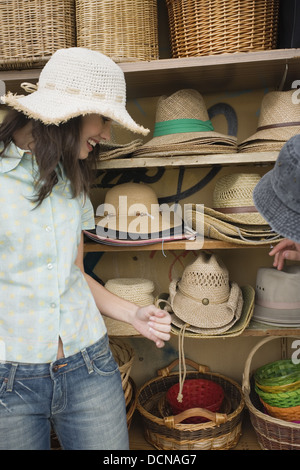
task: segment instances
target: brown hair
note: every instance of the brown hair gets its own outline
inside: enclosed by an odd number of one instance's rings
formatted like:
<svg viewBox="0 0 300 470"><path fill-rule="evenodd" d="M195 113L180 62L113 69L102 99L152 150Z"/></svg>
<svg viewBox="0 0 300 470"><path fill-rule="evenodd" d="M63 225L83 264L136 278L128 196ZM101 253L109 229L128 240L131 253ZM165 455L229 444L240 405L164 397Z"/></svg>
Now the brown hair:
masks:
<svg viewBox="0 0 300 470"><path fill-rule="evenodd" d="M35 201L39 204L51 193L53 187L57 182L57 178L56 169L59 162L63 165L64 171L71 184L72 192L72 196L75 197L81 193L88 194L89 192L96 160L97 150L95 149L89 154L88 158L83 160L79 158L79 150L81 126L81 117L79 116L59 125L45 125L40 121L32 120L32 132L34 143L34 153L39 169L39 178L35 181L36 197ZM4 144L4 149L2 153L12 140L13 133L27 124L30 120L24 114L14 110L10 110L6 115L0 127L0 139Z"/></svg>

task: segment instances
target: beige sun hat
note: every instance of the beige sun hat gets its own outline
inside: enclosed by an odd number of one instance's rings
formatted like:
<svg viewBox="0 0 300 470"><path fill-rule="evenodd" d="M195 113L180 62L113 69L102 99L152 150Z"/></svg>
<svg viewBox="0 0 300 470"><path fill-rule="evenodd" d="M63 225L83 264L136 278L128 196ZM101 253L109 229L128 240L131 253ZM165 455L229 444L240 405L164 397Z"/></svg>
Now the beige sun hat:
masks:
<svg viewBox="0 0 300 470"><path fill-rule="evenodd" d="M144 240L162 238L174 235L179 235L183 233L183 220L175 211L169 210L166 206L161 210L156 193L151 186L141 183L123 183L125 184L116 185L108 190L105 196L105 200L103 205L98 207L96 221L96 231L97 235L116 239L127 240L136 240L140 239Z"/></svg>
<svg viewBox="0 0 300 470"><path fill-rule="evenodd" d="M123 71L110 58L99 52L83 48L75 48L60 49L56 51L41 71L36 91L26 96L9 93L1 98L3 102L33 119L41 121L45 124L59 124L77 116L95 113L106 116L130 131L146 135L149 131L135 122L126 110L126 85Z"/></svg>
<svg viewBox="0 0 300 470"><path fill-rule="evenodd" d="M181 151L186 148L191 151L193 147L203 145L209 147L219 146L222 150L226 151L227 146L232 152L237 150L236 137L219 133L215 131L209 118L205 103L203 97L197 90L191 89L182 89L169 96L161 96L158 101L157 105L154 131L152 139L146 143L134 153L134 156L139 156L143 154L156 154L160 151L164 151L169 149L174 152L177 149Z"/></svg>
<svg viewBox="0 0 300 470"><path fill-rule="evenodd" d="M283 144L293 136L300 133L300 105L293 102L293 95L296 90L290 90L286 91L273 91L266 94L263 98L256 133L244 140L239 147L242 152L248 148L252 151L252 145L255 149L259 145L260 150L280 150Z"/></svg>
<svg viewBox="0 0 300 470"><path fill-rule="evenodd" d="M208 254L201 251L196 260L187 266L184 270L181 279L177 280L172 280L169 286L169 299L172 310L177 317L186 323L200 328L215 329L225 328L232 326L234 320L240 317L243 303L241 290L236 282L230 282L228 270L221 259L213 254Z"/></svg>
<svg viewBox="0 0 300 470"><path fill-rule="evenodd" d="M117 278L109 279L105 284L105 288L112 293L141 307L154 304L155 299L153 293L155 289L154 282L148 279L140 278ZM103 316L107 329L108 335L113 336L135 336L139 335L136 329L131 325L127 323L104 316Z"/></svg>
<svg viewBox="0 0 300 470"><path fill-rule="evenodd" d="M255 187L261 179L260 174L250 173L235 173L233 174L225 175L217 180L213 193L213 198L211 216L236 223L255 225L269 225L257 210L253 201L253 191Z"/></svg>

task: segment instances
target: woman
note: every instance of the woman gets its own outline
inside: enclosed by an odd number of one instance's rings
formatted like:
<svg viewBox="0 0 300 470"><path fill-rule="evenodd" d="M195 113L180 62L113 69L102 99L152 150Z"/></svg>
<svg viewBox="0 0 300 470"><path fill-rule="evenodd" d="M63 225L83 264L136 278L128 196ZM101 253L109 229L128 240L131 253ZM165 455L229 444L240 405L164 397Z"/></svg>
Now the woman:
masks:
<svg viewBox="0 0 300 470"><path fill-rule="evenodd" d="M128 438L124 398L119 371L109 348L106 329L100 312L110 317L130 323L143 335L153 341L159 349L170 336L170 315L152 305L141 308L112 294L85 273L83 266L83 229L95 227L93 208L89 198L92 165L97 153L97 144L102 140L109 139L112 120L131 131L146 134L148 131L134 122L125 109L125 84L123 72L114 62L100 53L79 48L57 50L42 70L37 89L27 96L15 96L9 93L1 99L11 108L0 127L0 198L1 202L0 251L0 449L49 449L51 424L64 449L128 449Z"/></svg>

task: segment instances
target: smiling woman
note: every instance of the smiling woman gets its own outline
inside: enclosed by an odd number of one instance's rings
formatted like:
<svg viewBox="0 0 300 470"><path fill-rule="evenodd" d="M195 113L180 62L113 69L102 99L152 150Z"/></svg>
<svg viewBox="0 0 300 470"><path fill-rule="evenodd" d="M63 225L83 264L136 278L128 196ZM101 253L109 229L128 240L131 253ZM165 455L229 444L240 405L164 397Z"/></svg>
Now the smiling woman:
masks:
<svg viewBox="0 0 300 470"><path fill-rule="evenodd" d="M89 196L91 173L100 142L109 139L112 120L129 130L144 134L148 131L134 122L125 107L125 81L123 72L112 60L100 53L79 48L57 50L42 71L37 90L26 96L16 96L9 94L1 99L11 108L0 127L0 198L5 209L0 214L0 290L5 289L5 298L1 298L0 321L1 358L0 371L0 450L36 450L49 449L51 423L63 449L94 450L127 450L129 446L125 402L119 368L110 351L106 327L101 314L130 324L137 331L161 348L170 337L170 314L151 305L140 306L114 295L84 272L83 261L83 230L95 228L94 211Z"/></svg>

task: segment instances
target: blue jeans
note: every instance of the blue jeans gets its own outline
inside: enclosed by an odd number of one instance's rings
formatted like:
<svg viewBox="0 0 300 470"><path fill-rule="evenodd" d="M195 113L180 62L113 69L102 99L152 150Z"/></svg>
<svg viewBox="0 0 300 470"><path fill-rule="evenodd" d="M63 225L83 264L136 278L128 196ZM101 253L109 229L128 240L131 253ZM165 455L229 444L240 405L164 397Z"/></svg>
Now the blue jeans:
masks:
<svg viewBox="0 0 300 470"><path fill-rule="evenodd" d="M0 450L50 450L50 431L53 426L63 449L70 450L129 450L125 403L119 370L110 350L106 335L95 344L70 357L60 359L50 364L0 363Z"/></svg>

